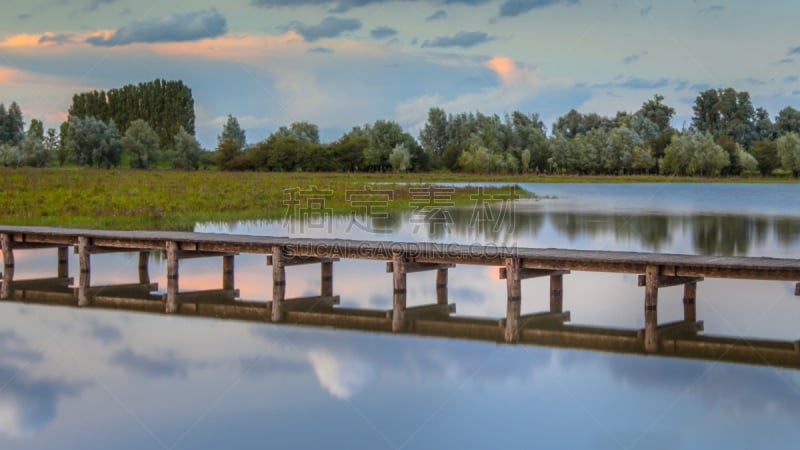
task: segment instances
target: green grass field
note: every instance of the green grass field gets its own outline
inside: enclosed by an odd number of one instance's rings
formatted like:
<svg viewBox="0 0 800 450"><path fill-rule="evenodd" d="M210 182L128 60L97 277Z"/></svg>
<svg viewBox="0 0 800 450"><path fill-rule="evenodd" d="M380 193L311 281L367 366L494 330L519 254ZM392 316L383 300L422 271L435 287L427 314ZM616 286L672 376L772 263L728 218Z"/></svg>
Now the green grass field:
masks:
<svg viewBox="0 0 800 450"><path fill-rule="evenodd" d="M520 175L516 176L476 175L444 172L416 174L371 174L228 172L208 171L186 172L163 170L100 170L70 168L66 169L0 169L0 223L11 225L77 226L98 228L191 230L196 222L230 222L242 220L278 220L287 213L286 200L302 200L317 196L324 199L324 207L337 216L360 212L353 202L348 202L346 192L363 190L367 186L373 189L391 189L394 198L384 206L389 210L397 211L412 209L411 200L419 200L408 183L464 183L497 182L509 185L542 182L555 183L576 182L599 183L662 182L797 182L784 179L708 179L652 176L550 176ZM455 190L451 201L457 205L474 205L475 186ZM509 187L488 189L486 194L499 195L509 192ZM366 198L380 201L388 200L384 194L374 194ZM319 194L310 194L310 187L320 189ZM297 190L293 199L287 189ZM530 196L535 194L516 191L520 194Z"/></svg>
<svg viewBox="0 0 800 450"><path fill-rule="evenodd" d="M336 216L364 212L363 201L376 201L389 211L409 210L412 202L433 198L412 190L419 187L406 184L435 180L436 176L408 177L378 174L276 173L201 171L189 172L162 170L143 171L131 170L46 169L0 169L0 223L12 225L66 226L114 229L146 229L191 230L196 222L230 222L242 220L278 220L288 213L287 201L310 202ZM437 201L443 199L457 205L473 204L477 188L463 188L450 194L437 190ZM485 193L493 195L510 192L509 188L493 188ZM347 192L361 194L348 201ZM365 188L383 191L364 194ZM391 202L386 191L391 190Z"/></svg>

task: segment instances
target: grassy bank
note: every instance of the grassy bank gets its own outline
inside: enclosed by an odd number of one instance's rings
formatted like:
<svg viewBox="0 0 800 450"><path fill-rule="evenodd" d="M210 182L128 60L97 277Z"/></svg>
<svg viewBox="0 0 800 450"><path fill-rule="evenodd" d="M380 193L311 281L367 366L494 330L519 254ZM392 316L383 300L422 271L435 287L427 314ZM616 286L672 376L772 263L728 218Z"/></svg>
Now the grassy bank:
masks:
<svg viewBox="0 0 800 450"><path fill-rule="evenodd" d="M95 228L189 230L198 222L220 222L279 219L288 214L298 216L309 210L308 201L336 215L366 213L364 203L370 201L383 211L396 211L413 209L412 202L442 202L463 205L474 205L475 188L456 189L452 194L436 190L436 197L415 191L406 182L430 182L444 178L429 174L423 177L394 176L375 174L270 173L198 171L200 172L66 169L2 169L0 176L0 223L13 225L67 226ZM501 196L509 192L508 188L487 189L487 195ZM287 210L287 199L300 205ZM384 192L364 193L367 186ZM347 192L359 194L348 200ZM392 200L386 193L390 189ZM451 179L443 181L465 181ZM294 193L284 190L295 189Z"/></svg>

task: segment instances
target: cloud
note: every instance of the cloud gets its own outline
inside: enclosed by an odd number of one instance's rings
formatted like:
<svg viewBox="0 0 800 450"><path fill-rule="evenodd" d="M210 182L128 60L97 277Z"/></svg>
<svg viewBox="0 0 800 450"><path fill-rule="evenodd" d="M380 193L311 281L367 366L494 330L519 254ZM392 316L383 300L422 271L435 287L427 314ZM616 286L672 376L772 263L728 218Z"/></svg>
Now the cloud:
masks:
<svg viewBox="0 0 800 450"><path fill-rule="evenodd" d="M16 18L20 21L25 21L29 20L33 17L32 14L26 13L24 14L19 14Z"/></svg>
<svg viewBox="0 0 800 450"><path fill-rule="evenodd" d="M438 10L424 20L428 22L440 20L447 18L447 12L443 10Z"/></svg>
<svg viewBox="0 0 800 450"><path fill-rule="evenodd" d="M620 84L619 87L631 89L652 89L661 88L667 86L669 82L668 78L663 78L656 80L650 80L639 78L632 78Z"/></svg>
<svg viewBox="0 0 800 450"><path fill-rule="evenodd" d="M299 22L295 22L290 24L289 28L293 29L303 37L306 41L311 42L321 39L337 37L346 32L358 30L362 27L361 21L357 19L342 19L331 16L324 18L319 24L309 26Z"/></svg>
<svg viewBox="0 0 800 450"><path fill-rule="evenodd" d="M698 13L705 14L716 15L722 12L726 9L726 7L721 5L713 5L708 7L700 9Z"/></svg>
<svg viewBox="0 0 800 450"><path fill-rule="evenodd" d="M386 26L382 26L371 30L370 35L375 39L379 39L379 40L394 36L398 34L398 32L396 29Z"/></svg>
<svg viewBox="0 0 800 450"><path fill-rule="evenodd" d="M188 364L178 360L174 354L169 354L158 357L154 357L136 353L128 347L115 353L110 360L111 364L118 366L128 371L137 373L152 378L179 376L177 377L185 377L187 373Z"/></svg>
<svg viewBox="0 0 800 450"><path fill-rule="evenodd" d="M778 61L777 60L777 64L790 64L794 63L795 60L792 58L785 58Z"/></svg>
<svg viewBox="0 0 800 450"><path fill-rule="evenodd" d="M796 47L795 47L789 50L788 54L791 55L800 55L800 46Z"/></svg>
<svg viewBox="0 0 800 450"><path fill-rule="evenodd" d="M100 6L112 4L117 2L120 0L90 0L86 6L80 9L80 12L91 12L95 11L100 8Z"/></svg>
<svg viewBox="0 0 800 450"><path fill-rule="evenodd" d="M149 43L194 41L224 35L227 31L227 23L225 17L215 9L173 14L161 19L142 21L134 21L110 34L97 35L86 39L89 44L102 47L121 46L137 43Z"/></svg>
<svg viewBox="0 0 800 450"><path fill-rule="evenodd" d="M296 7L305 6L312 6L329 7L328 11L334 13L343 13L355 8L378 4L395 2L400 0L251 0L250 4L254 6L266 8ZM487 3L492 0L404 0L407 1L422 1L427 3L439 5L444 4L462 4L470 6L475 6Z"/></svg>
<svg viewBox="0 0 800 450"><path fill-rule="evenodd" d="M623 58L622 62L627 65L637 62L641 59L641 56L637 54L633 54L635 55L630 55Z"/></svg>
<svg viewBox="0 0 800 450"><path fill-rule="evenodd" d="M77 395L87 386L52 380L37 379L32 375L12 367L0 366L0 379L5 381L0 390L0 434L17 439L29 436L44 428L56 418L60 398Z"/></svg>
<svg viewBox="0 0 800 450"><path fill-rule="evenodd" d="M799 79L800 81L800 77L799 77L795 75L790 75L792 76L788 76L782 80L786 83L793 83L798 81Z"/></svg>
<svg viewBox="0 0 800 450"><path fill-rule="evenodd" d="M505 0L500 6L499 17L515 17L535 9L540 9L562 3L568 6L578 3L578 0Z"/></svg>
<svg viewBox="0 0 800 450"><path fill-rule="evenodd" d="M0 331L0 355L2 355L4 360L19 360L27 362L36 362L42 359L41 353L28 348L24 341L13 331Z"/></svg>
<svg viewBox="0 0 800 450"><path fill-rule="evenodd" d="M53 33L48 33L42 35L39 39L38 44L45 44L52 43L58 45L62 45L67 43L72 42L72 37L70 34L62 33L55 34Z"/></svg>
<svg viewBox="0 0 800 450"><path fill-rule="evenodd" d="M364 387L375 377L375 370L372 364L364 358L346 351L329 349L310 350L307 356L320 385L336 398L347 400Z"/></svg>
<svg viewBox="0 0 800 450"><path fill-rule="evenodd" d="M478 31L468 32L462 31L452 36L440 36L432 40L427 40L423 42L422 47L429 47L448 48L453 47L470 48L480 44L496 39L483 32Z"/></svg>
<svg viewBox="0 0 800 450"><path fill-rule="evenodd" d="M646 7L640 9L640 15L643 17L647 17L652 11L654 6L650 5Z"/></svg>
<svg viewBox="0 0 800 450"><path fill-rule="evenodd" d="M109 344L119 342L122 340L122 334L119 329L109 325L105 325L96 320L91 320L90 325L89 336L102 342L105 344Z"/></svg>
<svg viewBox="0 0 800 450"><path fill-rule="evenodd" d="M334 50L330 48L322 47L313 47L308 50L309 53L316 53L327 54L334 53Z"/></svg>

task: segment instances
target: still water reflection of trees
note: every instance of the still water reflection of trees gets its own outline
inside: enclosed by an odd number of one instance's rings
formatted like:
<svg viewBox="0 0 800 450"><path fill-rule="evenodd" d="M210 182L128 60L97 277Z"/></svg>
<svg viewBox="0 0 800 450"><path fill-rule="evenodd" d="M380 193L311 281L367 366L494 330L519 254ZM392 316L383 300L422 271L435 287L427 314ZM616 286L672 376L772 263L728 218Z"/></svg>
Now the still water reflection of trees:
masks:
<svg viewBox="0 0 800 450"><path fill-rule="evenodd" d="M746 256L755 249L762 247L771 239L781 246L790 246L800 243L800 218L734 215L724 215L695 213L682 215L670 214L640 214L551 211L516 211L513 221L497 222L490 220L477 220L473 209L449 209L444 219L428 219L419 226L426 232L429 240L438 241L450 239L466 242L484 242L498 244L516 243L522 238L537 237L548 224L557 233L571 242L584 238L594 238L608 236L616 241L637 244L643 251L666 252L677 241L675 237L680 234L689 238L696 254L731 256ZM415 222L408 215L392 214L375 225L398 232L402 226Z"/></svg>

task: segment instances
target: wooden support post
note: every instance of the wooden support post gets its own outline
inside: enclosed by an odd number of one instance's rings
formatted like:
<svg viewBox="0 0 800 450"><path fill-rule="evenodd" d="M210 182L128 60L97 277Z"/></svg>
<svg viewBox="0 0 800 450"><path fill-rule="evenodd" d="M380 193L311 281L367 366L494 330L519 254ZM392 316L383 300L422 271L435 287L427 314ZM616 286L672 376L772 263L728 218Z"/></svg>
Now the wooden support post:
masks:
<svg viewBox="0 0 800 450"><path fill-rule="evenodd" d="M91 273L81 271L79 275L79 280L77 292L78 296L78 307L84 307L89 306L91 302L90 293L90 279Z"/></svg>
<svg viewBox="0 0 800 450"><path fill-rule="evenodd" d="M333 262L327 261L329 262L321 262L321 286L320 295L324 297L333 296Z"/></svg>
<svg viewBox="0 0 800 450"><path fill-rule="evenodd" d="M80 236L78 240L79 270L78 299L78 306L84 307L90 304L89 292L91 268L91 257L89 252L90 240L88 237Z"/></svg>
<svg viewBox="0 0 800 450"><path fill-rule="evenodd" d="M223 264L222 268L223 276L223 290L234 290L234 255L224 255L223 258Z"/></svg>
<svg viewBox="0 0 800 450"><path fill-rule="evenodd" d="M645 351L650 352L658 352L658 322L657 315L658 293L658 285L660 270L659 266L647 266L645 276L646 285L645 288L645 335L644 337Z"/></svg>
<svg viewBox="0 0 800 450"><path fill-rule="evenodd" d="M697 322L696 305L696 299L697 283L695 282L684 284L684 295L683 299L684 311L684 321L693 323Z"/></svg>
<svg viewBox="0 0 800 450"><path fill-rule="evenodd" d="M505 333L505 341L511 343L519 342L520 334L521 294L520 263L519 258L507 258L505 263L507 286L507 311Z"/></svg>
<svg viewBox="0 0 800 450"><path fill-rule="evenodd" d="M179 273L179 244L174 241L166 241L167 265L167 292L165 310L166 313L175 313L178 309Z"/></svg>
<svg viewBox="0 0 800 450"><path fill-rule="evenodd" d="M284 314L283 308L285 299L286 282L285 269L285 249L281 246L274 246L272 256L273 280L273 291L271 319L274 322L282 322Z"/></svg>
<svg viewBox="0 0 800 450"><path fill-rule="evenodd" d="M57 274L58 278L69 278L69 273L68 258L69 254L68 247L57 247L57 255L58 265Z"/></svg>
<svg viewBox="0 0 800 450"><path fill-rule="evenodd" d="M796 285L795 292L795 296L800 296L800 283L797 283Z"/></svg>
<svg viewBox="0 0 800 450"><path fill-rule="evenodd" d="M436 293L437 291L437 304L442 305L448 305L448 268L437 269Z"/></svg>
<svg viewBox="0 0 800 450"><path fill-rule="evenodd" d="M11 237L8 233L0 234L0 244L2 247L2 252L4 263L4 265L6 268L14 266L14 259L12 241Z"/></svg>
<svg viewBox="0 0 800 450"><path fill-rule="evenodd" d="M149 262L150 252L139 252L138 266L139 282L141 284L150 284L149 267Z"/></svg>
<svg viewBox="0 0 800 450"><path fill-rule="evenodd" d="M6 267L2 275L2 286L0 286L0 300L7 300L11 299L13 291L12 286L14 274L14 266Z"/></svg>
<svg viewBox="0 0 800 450"><path fill-rule="evenodd" d="M563 313L563 275L552 275L550 278L550 313Z"/></svg>
<svg viewBox="0 0 800 450"><path fill-rule="evenodd" d="M407 302L406 281L407 275L405 269L405 257L398 251L393 254L392 266L393 270L393 304L392 327L392 332L399 332L404 331L406 327L405 318L405 313Z"/></svg>

